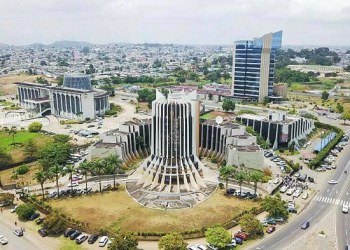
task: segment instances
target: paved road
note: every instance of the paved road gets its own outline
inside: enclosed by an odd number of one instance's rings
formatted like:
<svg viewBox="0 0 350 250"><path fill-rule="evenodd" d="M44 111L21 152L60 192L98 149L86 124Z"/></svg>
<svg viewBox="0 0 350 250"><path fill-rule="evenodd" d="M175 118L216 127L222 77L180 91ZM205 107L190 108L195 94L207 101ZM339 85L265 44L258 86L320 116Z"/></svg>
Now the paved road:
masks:
<svg viewBox="0 0 350 250"><path fill-rule="evenodd" d="M341 211L341 204L345 201L350 201L350 197L346 195L349 190L350 175L343 174L345 168L350 169L350 147L346 147L341 157L337 163L338 167L334 173L332 179L338 180L338 184L332 185L325 183L324 188L320 190L310 202L306 209L284 226L279 229L278 226L275 233L267 237L263 240L249 247L248 249L267 249L272 250L289 249L302 238L307 236L307 232L319 223L330 213L334 211L339 215L339 211ZM339 247L344 248L344 242L346 242L346 232L342 227L346 227L350 234L349 222L345 225L345 222L340 219L344 219L344 215L340 215L337 220L338 222L337 231ZM301 230L301 224L305 221L310 221L310 228L306 230Z"/></svg>

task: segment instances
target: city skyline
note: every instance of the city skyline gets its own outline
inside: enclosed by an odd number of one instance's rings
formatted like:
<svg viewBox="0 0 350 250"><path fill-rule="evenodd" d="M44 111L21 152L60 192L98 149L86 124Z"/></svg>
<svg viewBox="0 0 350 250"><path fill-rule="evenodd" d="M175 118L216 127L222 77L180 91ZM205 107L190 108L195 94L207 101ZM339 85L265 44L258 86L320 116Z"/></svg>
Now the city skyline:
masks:
<svg viewBox="0 0 350 250"><path fill-rule="evenodd" d="M347 11L350 7L349 3L339 0L335 2L319 1L270 1L266 3L262 1L255 1L248 3L240 1L220 1L220 4L208 1L204 2L194 1L189 2L179 1L169 2L151 1L143 2L138 0L126 1L76 1L72 2L62 1L28 1L24 2L14 1L9 2L3 1L0 13L3 21L1 30L2 36L0 43L12 45L26 45L34 43L50 44L61 40L84 41L96 44L121 43L153 43L213 45L231 45L236 40L251 39L276 30L284 30L284 45L313 45L344 46L349 35L344 30L349 20L350 16Z"/></svg>

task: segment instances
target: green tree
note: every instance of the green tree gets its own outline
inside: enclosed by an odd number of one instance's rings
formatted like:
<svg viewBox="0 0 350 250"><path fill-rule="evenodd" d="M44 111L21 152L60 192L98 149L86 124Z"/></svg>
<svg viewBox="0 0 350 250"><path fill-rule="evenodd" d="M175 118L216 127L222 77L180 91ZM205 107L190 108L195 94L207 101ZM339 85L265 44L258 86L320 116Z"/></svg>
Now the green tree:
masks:
<svg viewBox="0 0 350 250"><path fill-rule="evenodd" d="M54 212L45 217L42 225L43 229L44 229L50 234L55 234L57 235L64 231L67 227L67 225L66 220L61 217L57 212Z"/></svg>
<svg viewBox="0 0 350 250"><path fill-rule="evenodd" d="M102 160L95 160L92 162L93 166L93 172L98 175L99 179L99 187L101 193L102 191L101 176L104 172L108 166L108 162L106 160L100 161Z"/></svg>
<svg viewBox="0 0 350 250"><path fill-rule="evenodd" d="M82 173L85 177L85 181L86 189L86 191L88 186L87 177L89 172L91 173L93 165L92 162L84 161L86 162L81 162L79 166L79 168L82 172Z"/></svg>
<svg viewBox="0 0 350 250"><path fill-rule="evenodd" d="M16 210L16 214L18 215L19 219L24 220L29 220L31 216L35 213L36 209L34 204L30 203L24 203L26 204L19 205L17 209Z"/></svg>
<svg viewBox="0 0 350 250"><path fill-rule="evenodd" d="M278 217L282 217L285 219L287 219L289 215L287 209L286 210L287 205L287 202L281 199L281 195L280 194L276 194L273 198L273 196L266 196L263 201L262 204L265 210L265 211L269 213L269 217L274 217L274 218Z"/></svg>
<svg viewBox="0 0 350 250"><path fill-rule="evenodd" d="M43 77L37 77L36 79L37 83L44 84L48 84L48 80L47 80Z"/></svg>
<svg viewBox="0 0 350 250"><path fill-rule="evenodd" d="M213 99L213 95L214 94L210 93L208 95L209 100L212 100Z"/></svg>
<svg viewBox="0 0 350 250"><path fill-rule="evenodd" d="M257 186L259 182L262 182L265 175L263 173L256 171L251 171L249 175L249 180L254 183L254 191L255 195L257 191Z"/></svg>
<svg viewBox="0 0 350 250"><path fill-rule="evenodd" d="M162 250L186 250L187 248L187 244L184 240L182 236L179 232L174 231L174 232L169 233L164 236L161 237L158 243L158 248Z"/></svg>
<svg viewBox="0 0 350 250"><path fill-rule="evenodd" d="M118 229L112 234L111 238L115 238L111 241L113 242L108 246L108 249L113 250L137 250L138 241L137 237L133 232L125 230L119 229Z"/></svg>
<svg viewBox="0 0 350 250"><path fill-rule="evenodd" d="M15 197L15 195L11 193L0 193L0 199L1 203L12 205Z"/></svg>
<svg viewBox="0 0 350 250"><path fill-rule="evenodd" d="M221 167L220 168L220 177L224 179L225 179L226 183L226 192L228 188L228 181L229 177L233 175L235 171L235 168L231 166L223 166Z"/></svg>
<svg viewBox="0 0 350 250"><path fill-rule="evenodd" d="M239 220L240 227L245 229L249 235L250 238L255 238L259 235L263 235L264 234L263 227L262 223L257 219L256 220L255 216L250 213L247 213L241 217L240 222Z"/></svg>
<svg viewBox="0 0 350 250"><path fill-rule="evenodd" d="M346 120L350 120L350 114L342 114L341 119L342 120L344 121L344 125L346 121Z"/></svg>
<svg viewBox="0 0 350 250"><path fill-rule="evenodd" d="M238 171L240 172L236 172L234 176L234 179L238 182L240 189L240 194L241 192L241 187L243 183L243 182L247 180L247 174L242 171Z"/></svg>
<svg viewBox="0 0 350 250"><path fill-rule="evenodd" d="M31 139L25 144L24 149L24 155L25 155L27 159L33 159L37 156L38 152L38 148L35 142Z"/></svg>
<svg viewBox="0 0 350 250"><path fill-rule="evenodd" d="M4 149L2 148L0 148L0 167L2 167L10 165L12 162L12 156L10 154L6 153Z"/></svg>
<svg viewBox="0 0 350 250"><path fill-rule="evenodd" d="M64 165L68 159L70 155L70 148L68 144L62 143L54 143L41 149L39 155L39 162L45 171L51 166L56 164L59 165Z"/></svg>
<svg viewBox="0 0 350 250"><path fill-rule="evenodd" d="M338 113L343 113L344 111L344 107L339 103L337 103L336 109Z"/></svg>
<svg viewBox="0 0 350 250"><path fill-rule="evenodd" d="M15 139L16 134L17 136L17 132L16 127L13 127L8 131L9 135L13 136L12 137L13 145L16 146Z"/></svg>
<svg viewBox="0 0 350 250"><path fill-rule="evenodd" d="M292 152L292 155L295 151L295 141L292 141L289 146L288 148L291 154Z"/></svg>
<svg viewBox="0 0 350 250"><path fill-rule="evenodd" d="M57 190L57 195L59 195L59 186L58 182L59 176L64 174L63 167L57 164L53 165L53 166L49 168L48 176L51 178L51 177L55 177Z"/></svg>
<svg viewBox="0 0 350 250"><path fill-rule="evenodd" d="M269 97L267 96L265 96L263 100L263 105L266 106L269 102Z"/></svg>
<svg viewBox="0 0 350 250"><path fill-rule="evenodd" d="M324 101L328 100L329 96L329 93L327 91L323 91L321 95L321 99Z"/></svg>
<svg viewBox="0 0 350 250"><path fill-rule="evenodd" d="M39 132L41 129L42 128L42 124L38 122L35 122L31 123L28 127L28 131L31 132Z"/></svg>
<svg viewBox="0 0 350 250"><path fill-rule="evenodd" d="M225 248L231 241L231 236L227 231L227 230L222 227L216 226L217 227L209 228L205 233L206 241L210 244L220 249L221 248Z"/></svg>
<svg viewBox="0 0 350 250"><path fill-rule="evenodd" d="M73 165L70 165L66 166L64 171L66 175L67 174L68 174L71 185L71 192L72 190L71 194L73 194L73 188L72 184L73 180L73 175L76 171L75 166Z"/></svg>
<svg viewBox="0 0 350 250"><path fill-rule="evenodd" d="M113 177L114 189L116 186L116 169L120 169L119 168L122 163L122 160L119 159L119 155L113 154L114 155L110 155L106 158L106 162L107 160L110 166L113 166Z"/></svg>
<svg viewBox="0 0 350 250"><path fill-rule="evenodd" d="M235 109L235 102L231 100L226 98L223 103L222 105L222 109L227 112L227 111L231 111L229 110L234 111Z"/></svg>
<svg viewBox="0 0 350 250"><path fill-rule="evenodd" d="M48 178L48 176L46 172L42 170L37 171L34 175L33 181L34 180L35 180L40 184L42 192L42 198L44 201L44 184L45 182Z"/></svg>
<svg viewBox="0 0 350 250"><path fill-rule="evenodd" d="M53 136L54 142L59 143L67 143L72 139L69 135L61 134L57 134Z"/></svg>

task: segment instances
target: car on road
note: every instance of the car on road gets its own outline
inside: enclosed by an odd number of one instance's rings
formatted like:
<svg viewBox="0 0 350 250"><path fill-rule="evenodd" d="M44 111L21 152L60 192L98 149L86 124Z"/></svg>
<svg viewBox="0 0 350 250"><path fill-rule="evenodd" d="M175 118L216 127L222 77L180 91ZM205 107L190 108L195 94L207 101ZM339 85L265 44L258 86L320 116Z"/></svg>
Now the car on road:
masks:
<svg viewBox="0 0 350 250"><path fill-rule="evenodd" d="M92 234L88 240L88 243L91 244L95 243L97 240L99 236L98 234Z"/></svg>
<svg viewBox="0 0 350 250"><path fill-rule="evenodd" d="M301 229L306 229L310 226L310 222L309 221L306 221L301 225Z"/></svg>
<svg viewBox="0 0 350 250"><path fill-rule="evenodd" d="M82 243L86 240L88 239L88 235L87 234L83 234L79 236L78 236L75 240L77 244L81 244Z"/></svg>
<svg viewBox="0 0 350 250"><path fill-rule="evenodd" d="M2 235L0 235L0 244L2 245L6 245L8 242L8 240Z"/></svg>
<svg viewBox="0 0 350 250"><path fill-rule="evenodd" d="M270 226L270 227L266 229L266 232L270 234L276 230L276 227L274 226Z"/></svg>
<svg viewBox="0 0 350 250"><path fill-rule="evenodd" d="M302 199L306 200L309 196L308 193L304 193L304 196L303 194Z"/></svg>
<svg viewBox="0 0 350 250"><path fill-rule="evenodd" d="M33 221L39 217L41 215L38 213L34 213L30 218L31 221Z"/></svg>
<svg viewBox="0 0 350 250"><path fill-rule="evenodd" d="M335 180L329 180L328 183L331 184L337 184L339 182Z"/></svg>
<svg viewBox="0 0 350 250"><path fill-rule="evenodd" d="M45 231L47 230L41 229L39 229L38 232L41 237L45 237L49 234Z"/></svg>
<svg viewBox="0 0 350 250"><path fill-rule="evenodd" d="M69 183L68 186L69 187L76 187L80 185L76 182L71 182L73 183Z"/></svg>
<svg viewBox="0 0 350 250"><path fill-rule="evenodd" d="M65 230L64 233L64 237L68 237L76 231L76 229L70 228L69 228Z"/></svg>
<svg viewBox="0 0 350 250"><path fill-rule="evenodd" d="M104 247L106 245L108 241L108 237L106 236L102 236L100 240L99 241L99 247Z"/></svg>
<svg viewBox="0 0 350 250"><path fill-rule="evenodd" d="M342 212L344 213L348 213L349 209L349 207L348 206L344 204L342 208Z"/></svg>
<svg viewBox="0 0 350 250"><path fill-rule="evenodd" d="M70 236L70 240L74 240L79 236L83 233L82 232L77 230L78 231L76 231L72 234Z"/></svg>
<svg viewBox="0 0 350 250"><path fill-rule="evenodd" d="M9 211L12 213L13 213L17 210L18 206L16 206Z"/></svg>
<svg viewBox="0 0 350 250"><path fill-rule="evenodd" d="M20 229L16 229L12 232L19 237L23 236L23 231Z"/></svg>

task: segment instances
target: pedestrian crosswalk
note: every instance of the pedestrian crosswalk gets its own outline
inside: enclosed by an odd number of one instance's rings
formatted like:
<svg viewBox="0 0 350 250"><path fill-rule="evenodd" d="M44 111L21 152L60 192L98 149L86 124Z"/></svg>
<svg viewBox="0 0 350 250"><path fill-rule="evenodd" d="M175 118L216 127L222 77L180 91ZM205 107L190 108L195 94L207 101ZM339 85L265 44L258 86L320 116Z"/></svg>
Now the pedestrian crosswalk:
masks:
<svg viewBox="0 0 350 250"><path fill-rule="evenodd" d="M342 206L345 205L349 207L350 205L350 201L346 201L332 198L328 197L320 196L317 195L312 199L318 202L322 202L325 203L338 205Z"/></svg>

